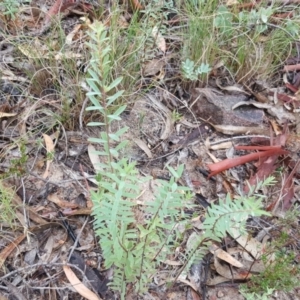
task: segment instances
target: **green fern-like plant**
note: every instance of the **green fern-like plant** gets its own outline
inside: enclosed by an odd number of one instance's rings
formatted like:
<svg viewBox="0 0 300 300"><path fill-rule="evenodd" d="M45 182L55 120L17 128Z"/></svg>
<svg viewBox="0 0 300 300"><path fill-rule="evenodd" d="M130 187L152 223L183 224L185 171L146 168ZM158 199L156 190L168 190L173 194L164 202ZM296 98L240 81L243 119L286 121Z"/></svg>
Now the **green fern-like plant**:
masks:
<svg viewBox="0 0 300 300"><path fill-rule="evenodd" d="M120 104L123 91L117 89L123 78L113 79L113 65L110 58L111 50L105 27L96 21L91 27L89 34L90 40L88 44L91 54L87 82L89 89L87 95L92 105L86 109L99 111L101 117L98 122L89 123L90 126L96 126L102 129L98 138L90 138L89 141L98 145L97 154L102 157L101 163L97 168L98 172L97 176L98 190L92 193L94 224L96 234L99 238L106 268L114 267L113 279L110 285L115 291L120 291L121 299L125 299L126 285L131 282L134 286L137 294L144 292L161 262L165 261L170 254L174 253L177 237L175 229L177 222L187 222L187 218L183 211L191 195L188 188L180 186L176 183L183 173L184 166L180 166L176 169L168 168L172 176L169 181L160 181L153 198L140 207L136 204L136 200L140 194L142 183L152 179L140 176L134 164L126 159L126 141L122 140L123 136L127 129L125 126L113 132L113 122L121 121L120 116L127 106ZM245 222L249 215L259 216L267 213L261 209L261 197L254 194L256 190L252 189L250 194L239 197L232 202L229 195L223 203L214 204L208 209L203 226L203 231L192 242L186 254L184 266L182 270L189 267L195 260L200 259L205 255L210 240L220 240L233 228L237 228L242 233L245 226ZM137 210L150 216L139 223L135 214ZM273 182L268 180L257 187Z"/></svg>
<svg viewBox="0 0 300 300"><path fill-rule="evenodd" d="M208 252L206 250L211 240L219 241L226 236L227 232L230 233L233 228L241 234L245 233L246 220L251 216L271 215L269 213L262 209L262 201L264 196L256 193L260 189L265 186L272 185L274 182L274 177L271 176L262 182L260 182L255 186L250 187L249 193L246 195L241 194L233 200L231 198L229 194L227 196L224 202L219 201L219 204L212 204L207 210L205 217L205 221L203 222L202 233L195 238L189 248L186 254L185 262L181 270L189 269L193 262L203 259L204 255Z"/></svg>
<svg viewBox="0 0 300 300"><path fill-rule="evenodd" d="M194 81L198 79L200 75L209 73L211 70L211 69L208 64L206 64L202 63L200 66L196 66L194 61L190 60L191 59L186 59L186 61L183 61L182 64L182 74L185 79L190 79L188 80Z"/></svg>
<svg viewBox="0 0 300 300"><path fill-rule="evenodd" d="M134 283L137 294L145 291L152 275L154 274L158 264L166 258L167 254L171 253L173 245L170 241L174 239L173 229L176 223L183 218L182 210L185 204L187 188L178 186L176 182L182 173L184 167L179 167L178 170L169 169L173 176L169 182L161 181L154 200L147 203L142 211L152 216L139 225L135 217L134 209L138 209L135 201L140 193L141 185L144 181L148 181L151 178L140 178L134 164L129 162L125 157L120 158L121 153L124 157L126 142L121 140L127 128L123 127L115 132L111 132L111 126L114 121L120 121L120 115L127 107L118 103L123 92L116 89L123 78L112 79L110 55L111 51L104 26L99 23L94 23L89 33L90 39L88 45L91 51L91 59L89 65L87 83L89 87L88 96L92 104L87 110L97 110L101 116L101 121L89 123L90 126L100 126L103 130L98 138L90 138L89 141L99 145L99 150L95 152L103 157L103 161L98 167L98 174L97 179L99 186L98 190L92 193L94 222L95 231L100 241L106 268L114 266L114 273L111 286L114 290L120 291L121 299L125 299L126 283Z"/></svg>
<svg viewBox="0 0 300 300"><path fill-rule="evenodd" d="M263 196L255 193L258 190L265 186L270 185L274 183L274 177L269 177L264 181L259 183L255 186L251 187L249 193L246 195L241 194L241 195L232 200L229 194L227 196L224 202L217 205L213 204L209 207L207 211L206 218L203 224L203 228L206 235L211 236L211 240L212 239L219 241L226 236L226 232L230 233L232 229L238 230L242 235L245 231L246 220L251 216L255 216L270 215L269 213L262 209L262 202Z"/></svg>

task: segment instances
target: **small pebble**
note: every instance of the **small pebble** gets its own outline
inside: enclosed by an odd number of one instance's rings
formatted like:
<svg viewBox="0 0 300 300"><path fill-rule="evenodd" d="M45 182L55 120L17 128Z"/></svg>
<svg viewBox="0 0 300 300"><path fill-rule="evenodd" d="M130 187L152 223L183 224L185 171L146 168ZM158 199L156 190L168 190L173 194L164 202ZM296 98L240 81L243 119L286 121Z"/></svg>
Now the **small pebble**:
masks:
<svg viewBox="0 0 300 300"><path fill-rule="evenodd" d="M217 293L217 297L219 298L223 298L224 296L223 290L222 292L220 289Z"/></svg>

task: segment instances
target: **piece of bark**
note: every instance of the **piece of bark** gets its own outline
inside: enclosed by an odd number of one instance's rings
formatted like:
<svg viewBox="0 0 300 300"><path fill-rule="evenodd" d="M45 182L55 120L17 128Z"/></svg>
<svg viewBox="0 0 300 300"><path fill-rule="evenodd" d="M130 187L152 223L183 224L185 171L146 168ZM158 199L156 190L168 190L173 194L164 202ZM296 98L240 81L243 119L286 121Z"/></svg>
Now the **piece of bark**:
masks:
<svg viewBox="0 0 300 300"><path fill-rule="evenodd" d="M203 120L206 120L215 125L249 126L257 126L262 125L264 118L264 114L263 110L258 109L251 107L244 107L233 110L232 111L232 107L236 104L242 101L247 101L247 96L242 94L238 95L225 95L216 92L212 89L205 88L201 89L196 88L193 92L192 97L191 103L194 103L192 110L195 115Z"/></svg>

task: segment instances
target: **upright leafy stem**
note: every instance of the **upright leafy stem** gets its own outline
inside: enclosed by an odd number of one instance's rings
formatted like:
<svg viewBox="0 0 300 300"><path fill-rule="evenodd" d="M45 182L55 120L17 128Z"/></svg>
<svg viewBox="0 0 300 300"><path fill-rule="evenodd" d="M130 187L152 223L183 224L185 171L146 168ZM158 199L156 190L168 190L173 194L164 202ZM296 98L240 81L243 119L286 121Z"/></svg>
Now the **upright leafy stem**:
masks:
<svg viewBox="0 0 300 300"><path fill-rule="evenodd" d="M122 136L128 128L124 127L112 133L112 122L121 120L120 115L125 109L126 105L120 105L116 102L124 92L116 90L123 78L111 79L111 71L113 67L110 58L111 50L104 26L96 22L91 26L89 47L91 51L91 59L89 64L87 81L89 88L88 96L92 104L87 110L95 110L99 112L102 119L98 122L92 122L88 125L103 128L99 138L90 138L89 141L97 144L100 149L95 152L103 158L98 173L97 181L99 186L96 192L92 193L95 234L99 237L106 268L114 266L114 276L110 286L121 293L121 298L125 299L126 283L134 283L136 292L140 293L146 290L147 286L159 263L165 260L167 255L172 253L174 246L170 241L174 239L174 228L176 224L182 217L182 210L185 205L186 196L185 192L187 188L179 187L176 182L183 172L183 167L179 167L178 170L169 169L173 176L169 182L161 181L154 199L145 204L144 208L137 208L136 200L140 193L141 183L151 179L140 177L133 163L129 163L126 158L120 158L121 151L123 151L127 141L122 141ZM140 209L141 213L146 213L150 215L149 219L139 223L136 219L134 209Z"/></svg>
<svg viewBox="0 0 300 300"><path fill-rule="evenodd" d="M91 50L91 58L88 72L90 76L87 80L90 90L87 94L93 106L87 108L87 110L96 110L100 112L103 118L103 122L93 122L88 125L91 126L99 126L104 125L105 131L101 133L101 139L92 139L90 140L102 144L104 148L104 153L98 153L101 155L105 155L108 160L108 164L113 172L111 165L113 161L113 157L118 157L118 151L125 146L125 143L119 143L117 147L111 147L111 141L119 142L121 137L127 129L123 128L113 134L110 131L110 124L115 120L121 120L119 116L125 109L127 105L119 106L111 115L108 108L111 108L114 103L121 97L124 91L118 91L111 95L109 95L118 85L122 80L122 76L110 82L110 71L112 67L109 56L111 50L109 45L105 27L101 24L96 22L91 27L90 35L91 41L87 44Z"/></svg>

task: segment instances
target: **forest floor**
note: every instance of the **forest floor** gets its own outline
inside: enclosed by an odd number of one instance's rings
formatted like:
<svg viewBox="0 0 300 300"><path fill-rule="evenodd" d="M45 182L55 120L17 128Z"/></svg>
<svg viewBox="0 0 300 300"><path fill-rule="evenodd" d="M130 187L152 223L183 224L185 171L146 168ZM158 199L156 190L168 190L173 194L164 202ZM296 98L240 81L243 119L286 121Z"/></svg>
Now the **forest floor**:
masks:
<svg viewBox="0 0 300 300"><path fill-rule="evenodd" d="M125 157L135 162L141 176L153 176L151 186L145 186L138 203L151 196L157 180L169 180L171 172L165 167L184 164L185 168L179 183L193 191L194 204L188 229L181 229L182 241L167 261L161 264L149 283L149 291L138 296L134 291L134 283L128 285L125 299L300 299L300 232L299 228L300 174L300 5L299 1L200 1L94 1L48 0L10 1L4 0L0 5L0 217L0 299L119 299L119 293L110 289L109 283L114 269L104 267L101 245L93 228L91 191L97 190L96 159L91 149L95 146L88 139L99 135L99 128L87 126L89 122L99 121L99 114L85 110L90 105L86 81L91 55L88 46L90 25L99 21L106 27L112 65L110 77L123 78L119 88L124 92L118 105L127 105L115 127L129 127L125 137L130 141ZM262 209L270 215L262 217L248 217L244 242L229 235L207 252L203 260L193 264L190 270L179 275L180 257L195 234L199 234L206 210L213 203L221 203L227 194L231 199L272 175L275 183L258 191L264 197ZM273 258L272 264L267 264L265 259L270 254ZM177 279L169 288L170 274Z"/></svg>

